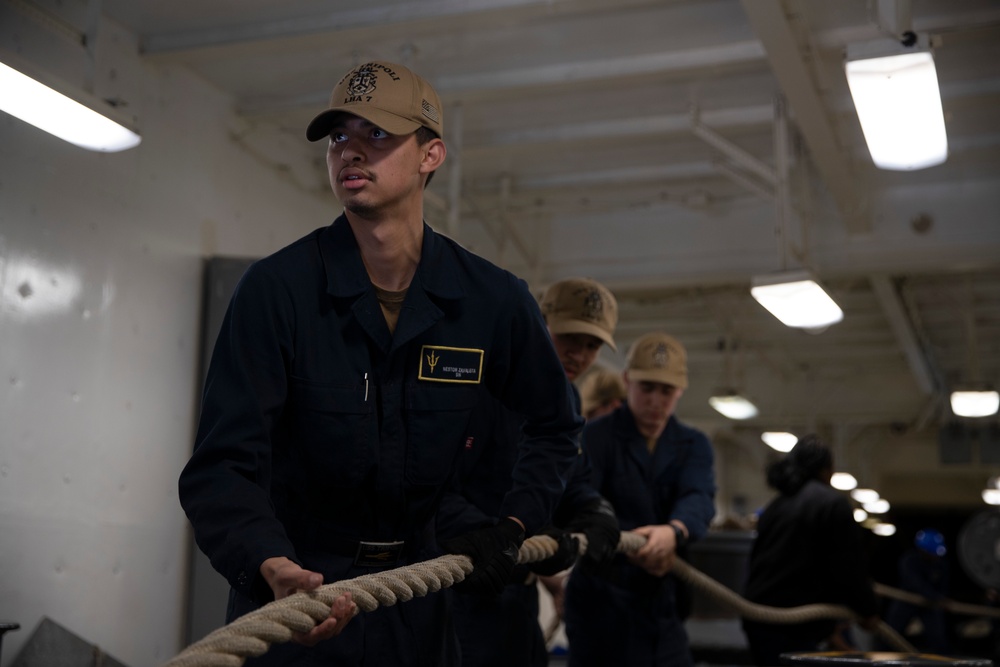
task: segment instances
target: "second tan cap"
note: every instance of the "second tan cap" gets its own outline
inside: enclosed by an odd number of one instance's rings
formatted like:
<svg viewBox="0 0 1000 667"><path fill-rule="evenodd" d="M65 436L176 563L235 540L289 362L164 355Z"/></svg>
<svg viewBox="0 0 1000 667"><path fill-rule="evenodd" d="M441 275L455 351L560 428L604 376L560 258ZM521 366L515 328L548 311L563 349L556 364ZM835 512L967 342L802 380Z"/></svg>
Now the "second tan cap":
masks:
<svg viewBox="0 0 1000 667"><path fill-rule="evenodd" d="M616 299L608 289L596 281L588 278L570 278L552 284L546 291L541 300L541 309L551 332L555 334L583 333L595 336L617 351L613 336L618 319L618 307Z"/></svg>
<svg viewBox="0 0 1000 667"><path fill-rule="evenodd" d="M648 381L672 385L684 389L688 386L688 374L685 348L678 340L664 333L654 332L642 336L633 343L626 356L626 369L629 381Z"/></svg>

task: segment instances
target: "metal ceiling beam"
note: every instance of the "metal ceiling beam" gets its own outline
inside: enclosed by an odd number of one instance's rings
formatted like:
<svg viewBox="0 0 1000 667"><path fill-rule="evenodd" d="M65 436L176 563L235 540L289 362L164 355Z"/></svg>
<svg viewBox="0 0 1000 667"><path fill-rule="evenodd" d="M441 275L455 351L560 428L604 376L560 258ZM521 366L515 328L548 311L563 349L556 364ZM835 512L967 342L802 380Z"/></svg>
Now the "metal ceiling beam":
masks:
<svg viewBox="0 0 1000 667"><path fill-rule="evenodd" d="M624 78L654 75L675 75L691 71L754 63L765 59L764 47L756 39L695 49L679 50L583 62L573 61L500 71L478 71L465 74L435 77L432 81L436 91L449 102L456 102L475 97L508 95L513 89L544 88L569 84L597 84L603 81L619 81ZM250 98L239 99L237 107L241 114L265 114L301 108L322 107L328 103L329 89L324 89L294 96Z"/></svg>
<svg viewBox="0 0 1000 667"><path fill-rule="evenodd" d="M984 6L986 3L967 3L953 2L940 5L947 8L947 13L930 15L923 13L911 18L910 29L917 33L936 32L950 32L960 29L974 30L978 28L994 25L1000 22L1000 6ZM872 40L884 36L873 22L860 25L833 28L819 32L816 36L816 43L823 49L838 49L851 42L860 42Z"/></svg>
<svg viewBox="0 0 1000 667"><path fill-rule="evenodd" d="M546 87L555 85L619 79L623 77L673 73L699 69L746 63L765 59L764 47L756 39L708 46L702 48L679 50L625 57L586 61L575 61L486 73L478 72L436 78L435 85L441 95L455 95L488 90L492 92L525 87Z"/></svg>
<svg viewBox="0 0 1000 667"><path fill-rule="evenodd" d="M875 0L875 12L878 23L882 29L901 39L905 32L911 30L912 24L912 9L910 0Z"/></svg>
<svg viewBox="0 0 1000 667"><path fill-rule="evenodd" d="M142 41L142 52L151 55L176 54L187 51L225 47L248 43L297 38L327 32L335 32L416 21L451 18L493 11L535 6L551 6L554 0L478 0L474 4L463 0L422 0L421 2L395 3L385 6L366 7L347 11L339 10L317 15L295 16L262 22L243 24L230 24L208 29L145 36Z"/></svg>
<svg viewBox="0 0 1000 667"><path fill-rule="evenodd" d="M30 0L5 0L5 4L9 5L37 23L43 26L53 34L77 46L86 46L87 40L87 34L71 23L65 20L58 14L48 9L37 2Z"/></svg>
<svg viewBox="0 0 1000 667"><path fill-rule="evenodd" d="M918 336L895 287L887 276L880 275L870 276L870 283L894 334L903 352L920 390L927 395L934 395L938 389L936 379L938 375L921 347Z"/></svg>
<svg viewBox="0 0 1000 667"><path fill-rule="evenodd" d="M513 223L508 214L509 205L511 197L511 178L509 174L504 174L501 179L501 200L499 210L499 220L502 227L502 232L507 236L502 236L498 248L502 260L505 246L505 240L509 238L527 263L530 270L538 266L538 255L531 251L530 244L524 240Z"/></svg>
<svg viewBox="0 0 1000 667"><path fill-rule="evenodd" d="M695 136L701 139L730 159L737 165L756 175L770 186L776 186L778 181L775 169L702 123L699 112L696 108L692 113L690 123L691 130ZM770 112L773 118L773 111Z"/></svg>
<svg viewBox="0 0 1000 667"><path fill-rule="evenodd" d="M566 187L578 187L623 182L634 183L710 177L717 175L716 167L709 161L678 164L671 164L603 170L593 170L581 172L567 172L545 176L535 177L518 184L518 189L522 191Z"/></svg>
<svg viewBox="0 0 1000 667"><path fill-rule="evenodd" d="M142 36L142 50L146 55L185 57L201 51L215 51L259 45L280 40L288 40L347 31L396 26L408 23L451 20L459 20L492 12L529 12L534 15L564 15L602 7L602 0L475 0L422 0L418 2L397 2L387 5L288 17L248 23L234 23L208 28ZM617 0L616 5L621 8L654 4L654 0Z"/></svg>
<svg viewBox="0 0 1000 667"><path fill-rule="evenodd" d="M619 118L606 121L567 123L552 126L521 128L491 134L488 138L489 146L519 144L583 141L594 139L610 139L687 133L691 128L691 115L686 113L643 117ZM770 125L773 121L773 109L771 105L758 105L754 106L700 111L700 122L713 128L724 128Z"/></svg>
<svg viewBox="0 0 1000 667"><path fill-rule="evenodd" d="M765 185L758 182L730 164L724 161L717 161L713 163L718 172L725 176L738 185L739 185L766 201L774 202L776 196L774 190Z"/></svg>
<svg viewBox="0 0 1000 667"><path fill-rule="evenodd" d="M838 143L834 127L804 55L800 51L795 27L790 22L781 1L740 0L754 31L763 44L772 69L791 108L795 113L795 122L828 189L832 195L846 227L850 233L862 233L871 231L871 220L858 196L850 159Z"/></svg>
<svg viewBox="0 0 1000 667"><path fill-rule="evenodd" d="M459 103L450 107L449 120L449 142L450 146L448 172L448 210L447 227L449 235L453 238L457 238L461 219L461 206L463 167L462 163L464 135L463 127L464 121L464 109Z"/></svg>

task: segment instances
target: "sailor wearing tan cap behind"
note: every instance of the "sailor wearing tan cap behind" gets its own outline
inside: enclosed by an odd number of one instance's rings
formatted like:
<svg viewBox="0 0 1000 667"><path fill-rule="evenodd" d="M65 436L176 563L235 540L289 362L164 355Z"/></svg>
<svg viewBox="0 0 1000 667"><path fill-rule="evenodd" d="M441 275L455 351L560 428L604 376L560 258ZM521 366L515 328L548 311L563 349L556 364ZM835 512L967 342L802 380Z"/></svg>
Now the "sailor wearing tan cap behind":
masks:
<svg viewBox="0 0 1000 667"><path fill-rule="evenodd" d="M650 333L638 338L628 350L624 375L628 402L607 415L588 422L580 439L591 465L595 489L613 505L622 530L633 530L647 538L646 544L635 555L618 555L608 576L596 576L579 568L573 570L567 588L565 617L571 666L642 665L690 666L692 662L687 636L676 608L676 582L669 573L678 547L703 537L714 514L715 487L712 445L703 433L680 423L673 413L688 384L686 351L679 341L664 333Z"/></svg>
<svg viewBox="0 0 1000 667"><path fill-rule="evenodd" d="M594 363L603 342L617 352L613 336L618 318L617 301L607 288L594 280L583 278L571 278L553 284L546 290L541 302L541 308L558 355L569 380L574 382Z"/></svg>
<svg viewBox="0 0 1000 667"><path fill-rule="evenodd" d="M423 188L446 158L441 101L427 81L397 63L368 62L351 69L334 88L329 106L308 125L307 138L327 141L326 158L331 186L344 208L337 220L250 266L234 293L209 367L194 453L180 478L180 497L198 544L231 585L227 622L276 598L439 555L432 524L441 496L464 444L468 419L483 392L524 417L526 437L513 470L514 485L486 524L447 547L472 558L474 569L460 585L498 594L515 563L521 541L547 524L578 454L577 435L582 424L537 303L523 281L434 232L423 221ZM446 594L434 594L358 616L349 595L337 599L329 617L312 630L247 661L246 665L433 666L460 664Z"/></svg>
<svg viewBox="0 0 1000 667"><path fill-rule="evenodd" d="M570 533L585 533L589 544L579 566L596 571L614 556L620 532L612 507L588 484L589 472L583 465L586 459L580 456L550 524L543 532L556 539L560 550L547 560L518 568L500 598L485 600L465 595L455 595L455 621L462 649L463 667L507 666L538 667L548 663L544 637L538 622L539 601L534 579L529 572L539 575L560 609L563 591L562 579L554 576L576 563L580 547ZM454 488L444 498L438 516L439 538L476 528L494 514L509 492L525 424L522 416L486 399L474 412ZM594 361L602 343L615 348L613 336L618 317L617 301L607 288L591 279L573 278L553 283L541 298L541 307L555 348L565 371L564 383L584 373ZM573 387L574 410L579 410L578 395ZM526 356L520 363L529 366L534 362Z"/></svg>

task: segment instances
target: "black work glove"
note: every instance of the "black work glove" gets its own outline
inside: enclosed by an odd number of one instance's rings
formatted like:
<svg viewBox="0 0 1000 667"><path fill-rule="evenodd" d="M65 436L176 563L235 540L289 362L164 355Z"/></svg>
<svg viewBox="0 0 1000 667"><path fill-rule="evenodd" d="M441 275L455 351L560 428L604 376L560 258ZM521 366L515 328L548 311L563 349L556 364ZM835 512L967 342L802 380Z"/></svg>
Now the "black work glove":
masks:
<svg viewBox="0 0 1000 667"><path fill-rule="evenodd" d="M442 543L442 547L446 552L467 555L473 560L474 570L461 582L454 587L458 591L480 595L499 595L508 583L518 558L518 551L524 540L524 530L517 522L510 518L503 518L496 525L475 530Z"/></svg>
<svg viewBox="0 0 1000 667"><path fill-rule="evenodd" d="M587 539L587 548L578 565L582 570L591 574L606 574L615 555L620 538L620 529L612 506L606 499L600 498L580 509L567 524L567 529L573 532L583 532Z"/></svg>
<svg viewBox="0 0 1000 667"><path fill-rule="evenodd" d="M555 554L540 561L527 564L528 569L537 574L545 576L550 576L566 570L575 564L579 554L579 541L568 532L554 527L549 527L538 534L547 535L555 539L558 546Z"/></svg>

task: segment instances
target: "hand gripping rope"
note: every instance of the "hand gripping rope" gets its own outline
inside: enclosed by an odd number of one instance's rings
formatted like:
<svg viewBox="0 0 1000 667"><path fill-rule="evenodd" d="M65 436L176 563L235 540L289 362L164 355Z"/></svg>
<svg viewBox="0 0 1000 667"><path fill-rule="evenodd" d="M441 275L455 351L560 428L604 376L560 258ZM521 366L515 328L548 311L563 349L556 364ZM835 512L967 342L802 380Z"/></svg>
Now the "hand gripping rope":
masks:
<svg viewBox="0 0 1000 667"><path fill-rule="evenodd" d="M328 617L334 600L349 591L359 610L366 612L433 593L462 581L473 569L472 559L463 555L445 555L431 560L328 584L308 593L299 593L270 603L237 619L189 646L161 667L240 667L247 658L264 654L272 644L291 641L294 632L306 633ZM677 557L671 573L749 619L772 624L791 624L820 619L858 620L858 616L845 606L814 604L791 608L776 608L752 603ZM519 563L537 562L555 554L558 543L549 536L539 535L526 539L519 552ZM900 651L916 654L916 649L884 622L880 622L875 632ZM628 531L621 533L618 551L625 554L634 553L646 542L644 537ZM1000 610L972 605L961 605L961 612L999 616ZM898 597L899 591L876 584L877 594ZM586 536L573 534L579 540L581 554L586 550Z"/></svg>

